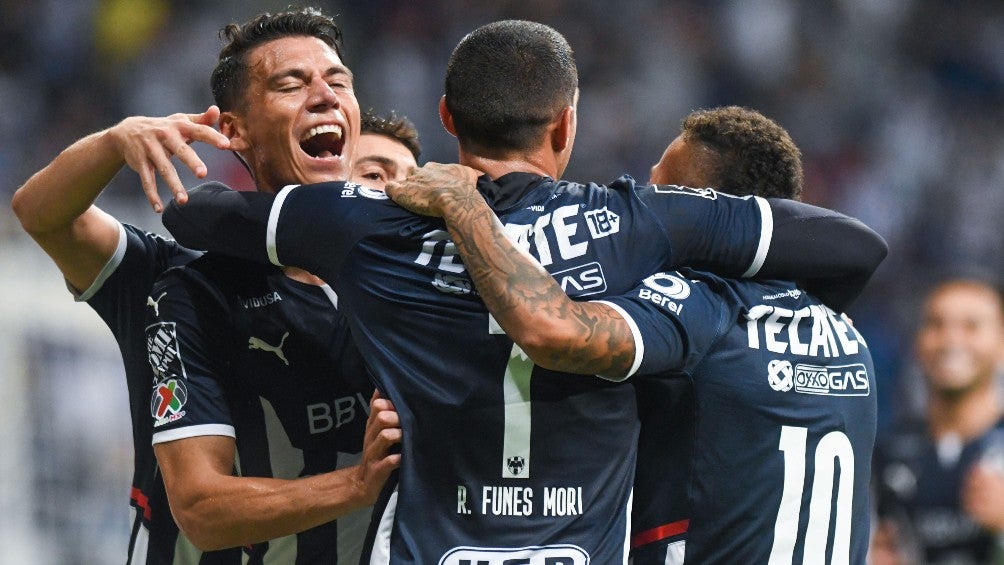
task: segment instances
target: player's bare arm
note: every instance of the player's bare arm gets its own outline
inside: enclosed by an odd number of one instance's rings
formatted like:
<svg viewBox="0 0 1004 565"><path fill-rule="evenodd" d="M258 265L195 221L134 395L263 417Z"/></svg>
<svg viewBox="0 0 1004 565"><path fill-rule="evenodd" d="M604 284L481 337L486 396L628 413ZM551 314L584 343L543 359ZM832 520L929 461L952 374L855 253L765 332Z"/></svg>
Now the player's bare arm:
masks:
<svg viewBox="0 0 1004 565"><path fill-rule="evenodd" d="M33 175L15 193L12 206L23 227L53 259L71 285L80 290L88 288L116 249L119 234L117 220L94 206L95 198L125 164L139 173L144 192L156 212L162 211L163 205L157 193L156 174L163 178L175 197L184 200L185 192L171 158L176 157L200 179L207 174L206 166L189 144L195 141L205 142L221 149L229 148L229 140L212 127L219 115L219 109L214 106L199 114L176 114L163 118L129 117L112 127L80 139L61 152L51 163Z"/></svg>
<svg viewBox="0 0 1004 565"><path fill-rule="evenodd" d="M396 203L416 213L444 218L452 238L486 306L506 332L537 365L554 370L619 378L627 374L633 362L635 345L628 323L614 310L604 304L576 302L570 299L551 276L532 256L518 248L509 239L501 223L476 189L477 171L466 166L430 163L415 169L405 182L387 184L386 191Z"/></svg>
<svg viewBox="0 0 1004 565"><path fill-rule="evenodd" d="M334 520L350 512L373 504L388 476L400 464L400 455L389 452L402 439L398 416L390 401L374 395L365 435L362 460L359 465L295 480L233 476L232 471L235 449L234 438L226 436L198 436L154 445L154 449L162 471L172 512L181 529L198 548L205 551L251 544L297 533Z"/></svg>

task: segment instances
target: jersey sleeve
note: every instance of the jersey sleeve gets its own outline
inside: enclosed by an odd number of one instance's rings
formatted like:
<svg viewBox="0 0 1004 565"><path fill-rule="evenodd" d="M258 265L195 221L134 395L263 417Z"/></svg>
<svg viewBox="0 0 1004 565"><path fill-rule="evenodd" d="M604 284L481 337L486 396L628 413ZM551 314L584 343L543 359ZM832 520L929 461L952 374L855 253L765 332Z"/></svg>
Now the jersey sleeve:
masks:
<svg viewBox="0 0 1004 565"><path fill-rule="evenodd" d="M635 343L635 356L633 365L626 378L636 374L647 375L675 372L688 372L696 366L727 327L729 312L725 301L703 282L690 280L677 272L653 274L628 293L598 301L608 305L620 313L631 328Z"/></svg>
<svg viewBox="0 0 1004 565"><path fill-rule="evenodd" d="M229 318L223 303L197 284L195 276L181 268L166 273L153 289L150 300L157 305L152 310L146 332L148 359L154 375L151 394L150 413L153 420L153 444L198 436L217 435L236 437L227 397L227 385L225 380L226 334L222 323Z"/></svg>
<svg viewBox="0 0 1004 565"><path fill-rule="evenodd" d="M99 313L114 331L119 323L118 317L123 309L134 307L139 316L143 316L142 312L149 289L160 275L170 267L183 264L199 256L197 252L185 248L175 242L126 224L119 224L119 240L115 251L89 288L80 291L68 286L76 301L86 302Z"/></svg>
<svg viewBox="0 0 1004 565"><path fill-rule="evenodd" d="M236 192L218 183L208 183L190 191L188 203L182 205L172 202L163 215L164 226L184 245L256 262L303 268L330 282L336 275L345 255L358 238L357 230L368 220L367 212L356 205L363 198L387 200L383 194L373 195L354 183L331 182L303 186L287 187L275 195L251 192Z"/></svg>
<svg viewBox="0 0 1004 565"><path fill-rule="evenodd" d="M672 268L685 266L715 272L724 276L751 277L759 272L770 248L773 229L771 210L766 200L756 197L735 197L709 189L698 189L669 185L648 185L637 189L637 195L663 229L672 249Z"/></svg>
<svg viewBox="0 0 1004 565"><path fill-rule="evenodd" d="M638 189L638 194L664 228L673 248L673 268L686 266L711 271L721 275L802 281L805 288L819 297L836 311L842 311L859 293L889 251L882 237L859 221L830 210L786 199L765 199L753 196L735 197L710 189L652 185Z"/></svg>
<svg viewBox="0 0 1004 565"><path fill-rule="evenodd" d="M827 209L785 199L768 199L774 219L773 241L759 276L763 278L773 278L799 281L801 286L819 298L834 311L843 312L861 292L888 252L888 246L883 238L860 221Z"/></svg>

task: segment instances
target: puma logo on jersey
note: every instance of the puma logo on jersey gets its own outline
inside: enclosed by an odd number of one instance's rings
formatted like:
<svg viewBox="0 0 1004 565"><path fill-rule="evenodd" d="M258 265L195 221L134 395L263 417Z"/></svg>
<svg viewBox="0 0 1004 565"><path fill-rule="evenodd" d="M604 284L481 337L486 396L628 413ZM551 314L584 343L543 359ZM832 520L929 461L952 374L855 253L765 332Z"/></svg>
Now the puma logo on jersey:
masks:
<svg viewBox="0 0 1004 565"><path fill-rule="evenodd" d="M154 310L154 314L159 317L159 301L168 293L165 290L155 301L152 296L148 296L147 300L146 305L152 307Z"/></svg>
<svg viewBox="0 0 1004 565"><path fill-rule="evenodd" d="M289 367L289 363L282 350L285 340L289 337L289 333L287 330L282 337L279 344L274 346L257 337L251 336L248 341L249 345L248 348L251 350L260 350L273 353Z"/></svg>

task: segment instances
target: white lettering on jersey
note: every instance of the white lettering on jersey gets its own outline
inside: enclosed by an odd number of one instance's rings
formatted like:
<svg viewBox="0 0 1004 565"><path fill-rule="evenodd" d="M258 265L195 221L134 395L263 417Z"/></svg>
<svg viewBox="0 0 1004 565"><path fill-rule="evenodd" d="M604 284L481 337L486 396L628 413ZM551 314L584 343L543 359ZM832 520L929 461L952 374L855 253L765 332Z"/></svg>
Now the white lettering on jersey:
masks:
<svg viewBox="0 0 1004 565"><path fill-rule="evenodd" d="M308 427L310 434L319 434L327 432L333 429L337 429L355 420L358 415L362 418L363 414L357 414L357 404L364 414L368 405L362 395L358 394L354 396L337 397L330 404L323 402L306 405Z"/></svg>
<svg viewBox="0 0 1004 565"><path fill-rule="evenodd" d="M482 486L482 514L498 516L530 516L533 511L533 489L529 487L499 486Z"/></svg>
<svg viewBox="0 0 1004 565"><path fill-rule="evenodd" d="M569 516L582 514L583 508L582 487L560 487L556 488L548 487L544 489L544 505L543 516Z"/></svg>
<svg viewBox="0 0 1004 565"><path fill-rule="evenodd" d="M493 548L457 547L450 550L440 559L439 565L588 565L591 557L581 548L574 545L555 545L514 548Z"/></svg>
<svg viewBox="0 0 1004 565"><path fill-rule="evenodd" d="M856 355L861 345L866 345L862 338L843 316L837 317L833 311L822 305L811 305L795 311L777 306L757 305L746 314L747 321L748 347L755 349L765 348L774 353L783 354L788 352L792 354L834 358L846 355ZM799 337L799 325L807 318L812 321L809 343L802 342Z"/></svg>
<svg viewBox="0 0 1004 565"><path fill-rule="evenodd" d="M552 274L566 294L577 297L592 295L604 292L607 286L601 264L597 262L594 262L557 272Z"/></svg>
<svg viewBox="0 0 1004 565"><path fill-rule="evenodd" d="M258 297L245 298L237 297L242 307L246 309L260 308L266 306L282 301L281 297L275 290Z"/></svg>

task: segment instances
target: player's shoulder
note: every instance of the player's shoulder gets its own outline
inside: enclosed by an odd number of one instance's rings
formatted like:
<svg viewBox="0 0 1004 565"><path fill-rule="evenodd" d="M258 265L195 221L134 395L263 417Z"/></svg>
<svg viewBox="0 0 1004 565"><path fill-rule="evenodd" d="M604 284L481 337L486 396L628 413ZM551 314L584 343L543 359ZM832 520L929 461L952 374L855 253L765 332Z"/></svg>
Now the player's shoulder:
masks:
<svg viewBox="0 0 1004 565"><path fill-rule="evenodd" d="M175 266L165 271L159 278L154 289L163 291L171 287L183 287L192 292L208 292L222 297L250 288L260 286L270 275L282 272L276 267L213 253L206 253L184 264Z"/></svg>

